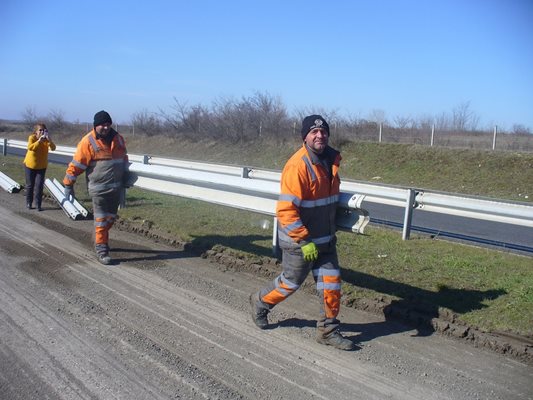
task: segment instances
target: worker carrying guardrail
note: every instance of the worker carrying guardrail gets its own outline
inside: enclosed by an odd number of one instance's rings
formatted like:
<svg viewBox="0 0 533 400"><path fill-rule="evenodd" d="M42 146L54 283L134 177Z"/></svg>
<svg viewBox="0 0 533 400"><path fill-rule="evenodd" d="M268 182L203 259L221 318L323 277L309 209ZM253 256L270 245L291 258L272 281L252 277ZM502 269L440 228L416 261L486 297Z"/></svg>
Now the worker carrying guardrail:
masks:
<svg viewBox="0 0 533 400"><path fill-rule="evenodd" d="M74 196L74 185L78 176L85 171L88 185L88 192L92 199L95 230L95 248L98 261L105 265L111 264L112 260L109 253L109 232L116 219L121 196L121 192L128 181L129 175L129 162L124 138L112 128L112 119L108 112L101 110L94 115L93 129L82 138L78 144L72 160L68 165L63 182L65 186L65 197L72 200Z"/></svg>
<svg viewBox="0 0 533 400"><path fill-rule="evenodd" d="M341 279L336 247L336 230L335 217L340 190L340 179L338 173L341 157L339 152L328 145L330 133L329 125L321 115L310 115L303 119L301 133L303 141L302 148L293 154L284 167L281 177L281 189L276 211L278 222L278 231L279 245L282 251L282 273L268 285L250 296L253 320L259 328L264 329L268 327L267 315L271 309L294 293L304 281L311 270L321 301L321 314L317 322L317 342L343 350L355 350L355 344L339 332L340 321L336 318L339 313L341 294Z"/></svg>

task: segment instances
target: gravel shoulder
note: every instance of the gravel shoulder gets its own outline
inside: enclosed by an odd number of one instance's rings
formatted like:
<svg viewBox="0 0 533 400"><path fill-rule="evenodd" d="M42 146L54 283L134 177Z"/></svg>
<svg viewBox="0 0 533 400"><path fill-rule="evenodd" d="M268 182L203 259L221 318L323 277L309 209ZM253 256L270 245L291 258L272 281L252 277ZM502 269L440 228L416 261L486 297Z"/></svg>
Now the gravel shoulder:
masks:
<svg viewBox="0 0 533 400"><path fill-rule="evenodd" d="M0 394L9 399L145 398L292 399L384 399L462 399L466 398L531 399L533 366L527 362L474 346L462 340L434 333L428 334L404 324L370 312L344 307L341 314L345 334L360 345L359 351L343 352L317 344L314 340L314 319L318 306L316 297L308 291L298 292L272 312L272 329L259 331L249 317L247 295L270 279L272 265L247 266L216 252L199 256L150 232L134 234L125 230L111 230L111 246L116 265L105 267L95 262L92 247L92 221L71 221L57 207L47 203L42 213L24 209L23 195L1 192L0 197L0 251Z"/></svg>

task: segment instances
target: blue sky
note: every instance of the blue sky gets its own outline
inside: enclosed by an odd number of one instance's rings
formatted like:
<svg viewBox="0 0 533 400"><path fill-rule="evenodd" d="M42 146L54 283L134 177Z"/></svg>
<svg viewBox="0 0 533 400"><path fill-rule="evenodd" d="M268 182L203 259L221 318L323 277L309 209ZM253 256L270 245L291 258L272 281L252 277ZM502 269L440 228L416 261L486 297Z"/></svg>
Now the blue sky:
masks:
<svg viewBox="0 0 533 400"><path fill-rule="evenodd" d="M228 1L115 1L3 0L0 6L0 118L19 119L26 107L32 107L42 116L53 110L62 111L67 120L91 121L95 112L101 109L109 111L116 122L128 123L133 113L140 111L170 110L174 97L184 103L210 106L218 98L239 98L251 96L257 91L280 97L289 110L317 107L343 115L365 118L377 110L382 110L387 118L437 116L467 102L480 119L479 128L499 126L504 130L521 123L533 130L533 0L433 0L317 1L312 0Z"/></svg>

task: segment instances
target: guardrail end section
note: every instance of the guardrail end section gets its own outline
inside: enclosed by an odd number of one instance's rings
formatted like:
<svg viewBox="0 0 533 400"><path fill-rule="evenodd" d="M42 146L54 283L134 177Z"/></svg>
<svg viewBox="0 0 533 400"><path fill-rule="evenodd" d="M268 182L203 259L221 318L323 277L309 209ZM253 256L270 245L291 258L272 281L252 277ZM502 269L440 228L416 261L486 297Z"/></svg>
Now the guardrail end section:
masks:
<svg viewBox="0 0 533 400"><path fill-rule="evenodd" d="M351 208L356 209L361 209L361 205L363 201L366 196L364 195L358 194L354 194L350 199L348 202L348 206Z"/></svg>
<svg viewBox="0 0 533 400"><path fill-rule="evenodd" d="M364 234L364 229L368 224L370 220L368 211L364 209L359 208L355 209L344 209L338 208L336 216L336 225L341 229L350 231L354 233L360 234Z"/></svg>
<svg viewBox="0 0 533 400"><path fill-rule="evenodd" d="M10 193L18 193L22 188L22 186L7 175L1 172L0 173L0 186Z"/></svg>
<svg viewBox="0 0 533 400"><path fill-rule="evenodd" d="M45 181L45 186L58 203L65 213L69 217L74 220L78 220L83 218L79 210L71 202L66 199L63 192L64 188L55 180L53 181L47 178Z"/></svg>

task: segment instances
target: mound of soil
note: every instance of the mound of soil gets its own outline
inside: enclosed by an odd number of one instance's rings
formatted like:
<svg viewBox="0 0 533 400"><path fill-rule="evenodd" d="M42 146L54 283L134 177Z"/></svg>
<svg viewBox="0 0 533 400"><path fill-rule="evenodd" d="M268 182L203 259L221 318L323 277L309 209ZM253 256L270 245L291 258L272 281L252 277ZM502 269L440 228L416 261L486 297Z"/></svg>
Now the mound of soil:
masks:
<svg viewBox="0 0 533 400"><path fill-rule="evenodd" d="M507 355L533 365L533 339L508 333L498 332L486 332L471 326L468 326L458 321L458 315L445 309L440 308L435 316L434 307L430 307L415 301L398 301L381 298L367 298L355 300L344 300L342 305L382 315L386 318L404 323L427 335L434 332L468 342L477 347L486 348L499 353ZM115 224L116 228L143 236L148 239L163 243L189 252L210 260L220 269L251 273L269 278L273 278L278 275L281 269L279 260L268 257L259 257L251 258L239 256L229 249L218 245L208 248L199 248L159 230L150 223L145 221L132 221L120 219ZM312 293L316 290L313 279L309 276L300 289Z"/></svg>

